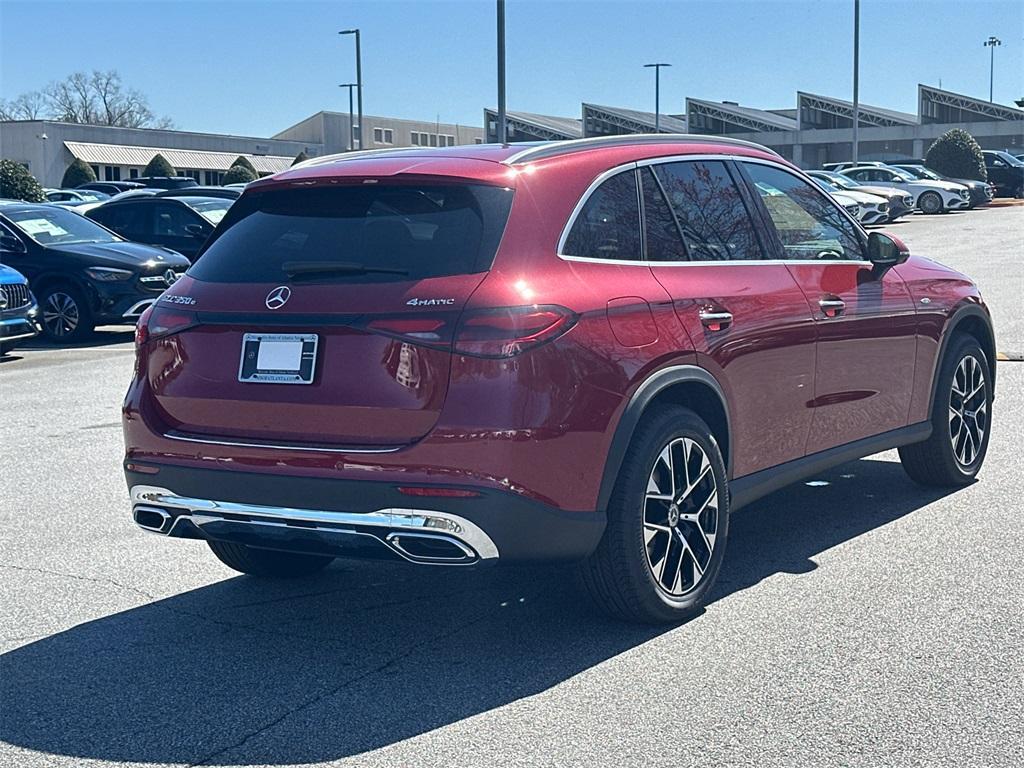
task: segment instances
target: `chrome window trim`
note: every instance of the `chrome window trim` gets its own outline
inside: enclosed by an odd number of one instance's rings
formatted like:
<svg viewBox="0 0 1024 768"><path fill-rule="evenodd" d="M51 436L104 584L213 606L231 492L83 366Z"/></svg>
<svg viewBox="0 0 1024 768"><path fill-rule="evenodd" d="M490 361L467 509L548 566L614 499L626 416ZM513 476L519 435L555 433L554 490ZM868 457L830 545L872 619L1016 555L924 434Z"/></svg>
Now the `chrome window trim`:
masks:
<svg viewBox="0 0 1024 768"><path fill-rule="evenodd" d="M801 178L792 168L766 159L724 154L684 154L638 160L616 166L601 173L589 185L572 211L560 236L557 249L557 257L564 261L607 264L622 266L668 267L731 266L780 264L848 264L871 265L870 261L863 259L810 260L802 259L724 260L718 261L652 261L644 259L632 260L572 256L564 253L564 247L570 232L583 208L600 185L613 176L626 171L673 162L710 160L758 163L782 170ZM867 233L849 213L817 187L809 178L801 179L809 184L845 216L866 239Z"/></svg>
<svg viewBox="0 0 1024 768"><path fill-rule="evenodd" d="M630 134L624 135L591 137L561 141L545 142L535 145L509 156L500 162L507 165L519 164L556 157L596 148L630 146L644 146L654 144L701 144L735 146L750 148L776 155L777 152L766 146L745 140L727 137L702 134Z"/></svg>

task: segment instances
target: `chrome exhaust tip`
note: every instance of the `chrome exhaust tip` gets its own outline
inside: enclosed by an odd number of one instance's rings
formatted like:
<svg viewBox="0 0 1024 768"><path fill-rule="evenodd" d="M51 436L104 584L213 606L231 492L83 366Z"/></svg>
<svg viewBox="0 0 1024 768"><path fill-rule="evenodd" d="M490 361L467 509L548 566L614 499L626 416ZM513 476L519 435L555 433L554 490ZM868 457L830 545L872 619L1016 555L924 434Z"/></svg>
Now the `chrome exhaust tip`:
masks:
<svg viewBox="0 0 1024 768"><path fill-rule="evenodd" d="M171 520L171 516L163 510L158 508L142 506L136 506L133 510L133 518L137 525L142 528L149 531L164 534L168 532Z"/></svg>
<svg viewBox="0 0 1024 768"><path fill-rule="evenodd" d="M476 561L478 557L475 552L456 538L444 535L401 532L392 532L385 537L385 543L404 558L416 563L429 564L464 564Z"/></svg>

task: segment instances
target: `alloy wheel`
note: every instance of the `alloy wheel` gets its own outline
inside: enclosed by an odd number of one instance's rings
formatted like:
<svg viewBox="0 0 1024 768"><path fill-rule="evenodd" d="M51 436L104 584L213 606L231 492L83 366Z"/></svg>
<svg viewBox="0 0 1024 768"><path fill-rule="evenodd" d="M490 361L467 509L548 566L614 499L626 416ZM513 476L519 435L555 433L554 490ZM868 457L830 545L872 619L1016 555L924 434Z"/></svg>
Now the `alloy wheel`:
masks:
<svg viewBox="0 0 1024 768"><path fill-rule="evenodd" d="M984 367L974 355L966 355L959 363L953 377L949 399L949 434L955 459L962 468L970 467L976 459L981 449L987 428L987 397Z"/></svg>
<svg viewBox="0 0 1024 768"><path fill-rule="evenodd" d="M80 318L79 308L73 297L66 293L57 291L47 297L43 307L43 321L47 331L52 337L61 338L70 335L75 331L79 324Z"/></svg>
<svg viewBox="0 0 1024 768"><path fill-rule="evenodd" d="M718 486L709 459L699 444L690 438L676 438L663 448L655 462L650 474L645 495L643 524L646 555L651 574L661 590L671 598L680 598L692 591L698 586L710 564L715 545L718 523Z"/></svg>
<svg viewBox="0 0 1024 768"><path fill-rule="evenodd" d="M939 212L942 207L942 200L937 194L929 192L924 194L919 201L919 205L922 211L927 214L933 214Z"/></svg>

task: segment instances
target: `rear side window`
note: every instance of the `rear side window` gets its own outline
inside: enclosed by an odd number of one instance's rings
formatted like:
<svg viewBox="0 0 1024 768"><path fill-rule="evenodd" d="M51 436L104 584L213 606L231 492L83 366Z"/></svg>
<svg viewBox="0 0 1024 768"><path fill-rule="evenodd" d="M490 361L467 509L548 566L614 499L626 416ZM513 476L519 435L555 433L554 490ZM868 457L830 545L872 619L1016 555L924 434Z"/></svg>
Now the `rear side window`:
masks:
<svg viewBox="0 0 1024 768"><path fill-rule="evenodd" d="M646 258L650 261L662 262L685 261L687 257L678 223L666 199L658 181L650 168L642 168L641 173L646 249Z"/></svg>
<svg viewBox="0 0 1024 768"><path fill-rule="evenodd" d="M480 185L364 185L333 188L276 190L244 196L231 207L214 238L188 273L197 279L215 282L277 282L286 278L285 264L293 263L340 262L383 272L354 273L333 276L331 281L362 282L419 279L489 270L506 225L513 194L510 189Z"/></svg>
<svg viewBox="0 0 1024 768"><path fill-rule="evenodd" d="M764 259L752 220L743 201L741 193L722 161L686 161L652 165L655 175L666 193L681 230L690 261L755 260Z"/></svg>
<svg viewBox="0 0 1024 768"><path fill-rule="evenodd" d="M564 255L587 258L621 260L639 260L641 256L640 215L635 172L630 170L618 174L603 182L589 197L577 217L561 251Z"/></svg>

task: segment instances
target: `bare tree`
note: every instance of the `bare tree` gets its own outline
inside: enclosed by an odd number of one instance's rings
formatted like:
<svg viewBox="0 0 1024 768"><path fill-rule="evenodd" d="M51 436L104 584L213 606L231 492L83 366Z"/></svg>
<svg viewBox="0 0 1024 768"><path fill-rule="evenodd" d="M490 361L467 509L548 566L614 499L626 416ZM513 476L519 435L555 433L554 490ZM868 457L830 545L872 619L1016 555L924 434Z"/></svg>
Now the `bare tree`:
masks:
<svg viewBox="0 0 1024 768"><path fill-rule="evenodd" d="M125 87L119 74L113 70L104 72L96 70L91 73L77 72L61 81L53 82L41 92L30 92L21 95L12 101L0 103L0 119L52 119L66 122L123 127L174 127L172 122L168 117L156 118L149 106L146 97L138 90Z"/></svg>
<svg viewBox="0 0 1024 768"><path fill-rule="evenodd" d="M46 116L49 112L49 105L47 99L40 91L23 93L11 101L0 100L0 120L37 120Z"/></svg>

